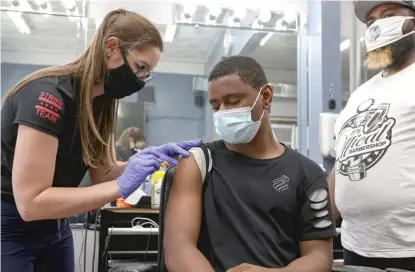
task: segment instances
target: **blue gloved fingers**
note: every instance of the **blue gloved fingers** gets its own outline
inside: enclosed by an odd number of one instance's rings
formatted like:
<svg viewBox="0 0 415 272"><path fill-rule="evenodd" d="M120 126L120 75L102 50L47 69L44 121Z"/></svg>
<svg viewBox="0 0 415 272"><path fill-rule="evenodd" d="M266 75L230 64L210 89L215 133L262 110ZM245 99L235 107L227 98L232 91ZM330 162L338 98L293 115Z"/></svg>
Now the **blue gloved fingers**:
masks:
<svg viewBox="0 0 415 272"><path fill-rule="evenodd" d="M143 158L142 156L142 161L140 161L142 165L142 166L149 167L154 167L157 171L160 167L160 159L157 158L159 157L153 154L146 154Z"/></svg>
<svg viewBox="0 0 415 272"><path fill-rule="evenodd" d="M170 157L175 157L180 155L186 157L187 157L191 154L189 152L176 144L172 143L168 143L167 145L166 143L164 150L161 151ZM167 151L165 152L162 151Z"/></svg>
<svg viewBox="0 0 415 272"><path fill-rule="evenodd" d="M188 150L193 147L199 147L201 145L202 141L199 139L195 139L190 141L185 141L177 143L176 145L177 145L182 148L186 150Z"/></svg>
<svg viewBox="0 0 415 272"><path fill-rule="evenodd" d="M157 148L152 150L151 149L151 154L158 158L161 161L165 161L169 163L171 165L177 165L178 163L178 161L177 160L173 158L168 155L164 154L162 150L157 150Z"/></svg>
<svg viewBox="0 0 415 272"><path fill-rule="evenodd" d="M126 198L138 188L145 180L148 176L152 174L160 168L160 164L161 160L160 155L154 153L155 148L151 148L143 152L139 152L133 156L129 159L126 167L122 175L117 179L120 190L120 194L122 198Z"/></svg>
<svg viewBox="0 0 415 272"><path fill-rule="evenodd" d="M152 152L155 148L156 147L148 147L140 151L133 155L134 156L138 156L144 154L151 154Z"/></svg>
<svg viewBox="0 0 415 272"><path fill-rule="evenodd" d="M155 172L159 170L160 166L152 165L145 167L145 170L148 175L148 176L153 174Z"/></svg>
<svg viewBox="0 0 415 272"><path fill-rule="evenodd" d="M165 161L169 163L170 165L174 165L174 166L178 164L178 161L176 159L172 158L169 156L162 153L157 152L158 157L161 161Z"/></svg>

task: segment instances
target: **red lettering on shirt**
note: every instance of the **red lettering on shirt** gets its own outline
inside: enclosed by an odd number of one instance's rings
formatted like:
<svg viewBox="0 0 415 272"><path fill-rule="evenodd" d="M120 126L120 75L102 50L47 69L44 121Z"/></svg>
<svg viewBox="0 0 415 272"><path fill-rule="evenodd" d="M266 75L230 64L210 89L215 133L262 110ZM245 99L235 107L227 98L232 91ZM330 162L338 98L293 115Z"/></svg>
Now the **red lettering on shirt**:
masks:
<svg viewBox="0 0 415 272"><path fill-rule="evenodd" d="M47 119L54 123L56 123L60 116L60 111L61 111L63 107L63 103L60 99L55 96L45 92L41 92L41 93L38 99L38 103L35 107L37 116L39 116L45 119Z"/></svg>
<svg viewBox="0 0 415 272"><path fill-rule="evenodd" d="M63 106L63 102L61 100L54 96L50 94L43 92L42 91L38 99L38 100L51 105L58 109L59 110L61 110Z"/></svg>
<svg viewBox="0 0 415 272"><path fill-rule="evenodd" d="M58 112L54 111L51 109L46 107L46 106L37 105L35 106L36 110L36 114L41 117L45 119L47 119L54 123L56 123L56 122L60 116ZM53 107L52 105L51 108Z"/></svg>

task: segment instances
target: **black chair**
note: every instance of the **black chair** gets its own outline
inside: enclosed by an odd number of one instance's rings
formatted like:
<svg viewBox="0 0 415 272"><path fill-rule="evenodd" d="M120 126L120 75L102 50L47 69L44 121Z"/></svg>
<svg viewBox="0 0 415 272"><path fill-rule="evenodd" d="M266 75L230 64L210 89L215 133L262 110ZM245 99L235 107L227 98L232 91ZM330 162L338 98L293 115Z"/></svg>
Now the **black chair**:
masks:
<svg viewBox="0 0 415 272"><path fill-rule="evenodd" d="M149 265L123 265L116 267L110 269L109 272L167 272L167 269L165 265L164 256L163 238L164 236L164 217L166 212L168 199L172 186L173 185L175 168L174 166L167 168L161 187L161 192L159 212L159 225L158 248L158 253L157 268Z"/></svg>
<svg viewBox="0 0 415 272"><path fill-rule="evenodd" d="M159 211L159 226L158 247L158 251L157 272L167 272L167 269L165 265L164 254L163 240L164 236L164 219L167 208L168 199L173 183L174 179L175 167L169 167L166 172L162 183L161 192Z"/></svg>

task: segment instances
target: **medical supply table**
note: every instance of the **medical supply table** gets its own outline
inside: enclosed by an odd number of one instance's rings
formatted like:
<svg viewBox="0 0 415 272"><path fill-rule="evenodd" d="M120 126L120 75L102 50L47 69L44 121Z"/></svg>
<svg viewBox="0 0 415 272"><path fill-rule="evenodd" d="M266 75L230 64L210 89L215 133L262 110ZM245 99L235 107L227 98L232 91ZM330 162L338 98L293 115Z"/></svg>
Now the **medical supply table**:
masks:
<svg viewBox="0 0 415 272"><path fill-rule="evenodd" d="M157 260L157 252L158 228L131 228L131 221L136 217L141 217L150 219L158 223L159 219L159 210L155 209L137 208L124 208L106 207L101 210L101 219L99 235L99 251L98 272L107 272L108 267L117 264L129 263L124 259L137 259L139 263L155 264Z"/></svg>

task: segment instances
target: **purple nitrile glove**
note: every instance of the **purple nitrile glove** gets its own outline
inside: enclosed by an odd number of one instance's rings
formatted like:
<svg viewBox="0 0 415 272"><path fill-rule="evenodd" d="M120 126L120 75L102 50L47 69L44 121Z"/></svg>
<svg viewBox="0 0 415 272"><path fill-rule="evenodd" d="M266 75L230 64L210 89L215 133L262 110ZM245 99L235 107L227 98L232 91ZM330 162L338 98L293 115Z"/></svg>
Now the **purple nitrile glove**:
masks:
<svg viewBox="0 0 415 272"><path fill-rule="evenodd" d="M175 157L180 155L186 157L187 157L191 154L187 151L194 147L198 147L202 144L200 139L195 139L195 140L179 142L180 143L168 143L164 145L157 147L152 147L159 153L161 153L166 155L170 157ZM173 165L177 165L177 161L174 163L170 163L170 161L166 160L169 164Z"/></svg>
<svg viewBox="0 0 415 272"><path fill-rule="evenodd" d="M126 168L123 173L118 179L121 197L125 199L137 189L140 187L147 177L152 174L160 168L160 161L166 161L171 165L175 165L178 163L176 159L172 158L181 155L187 157L191 154L187 150L193 147L200 146L202 140L192 140L194 141L181 142L176 144L170 143L157 147L149 147L133 155L128 161Z"/></svg>
<svg viewBox="0 0 415 272"><path fill-rule="evenodd" d="M137 189L144 182L147 177L156 171L160 168L160 162L156 156L150 152L146 152L143 150L130 157L127 163L127 165L122 175L118 179L119 188L121 197L125 199Z"/></svg>

